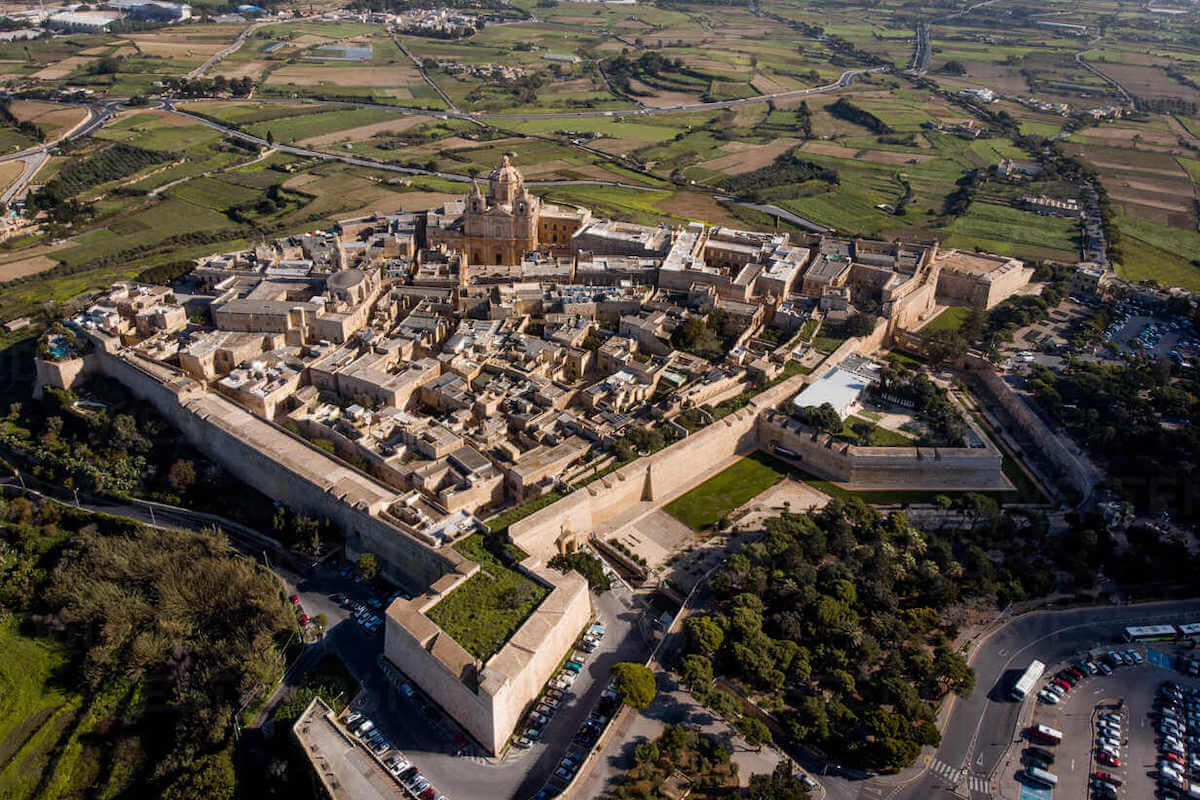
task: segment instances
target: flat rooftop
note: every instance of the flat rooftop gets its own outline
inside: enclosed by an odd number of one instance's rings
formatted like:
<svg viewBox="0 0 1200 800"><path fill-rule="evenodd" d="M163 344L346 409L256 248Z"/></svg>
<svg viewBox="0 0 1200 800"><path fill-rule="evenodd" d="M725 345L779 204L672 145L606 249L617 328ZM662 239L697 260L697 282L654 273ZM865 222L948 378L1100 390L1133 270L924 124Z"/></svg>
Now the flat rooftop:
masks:
<svg viewBox="0 0 1200 800"><path fill-rule="evenodd" d="M983 276L1002 270L1022 267L1022 262L1010 258L979 253L970 253L957 250L953 250L940 255L938 260L943 269L948 269L959 273Z"/></svg>
<svg viewBox="0 0 1200 800"><path fill-rule="evenodd" d="M859 374L839 367L834 367L823 374L819 379L808 386L793 399L793 405L798 408L819 407L828 402L842 417L850 405L857 401L863 391L870 385L871 381Z"/></svg>
<svg viewBox="0 0 1200 800"><path fill-rule="evenodd" d="M325 789L333 800L406 800L406 795L399 785L364 749L348 737L332 719L332 710L319 698L315 698L293 726L293 733Z"/></svg>

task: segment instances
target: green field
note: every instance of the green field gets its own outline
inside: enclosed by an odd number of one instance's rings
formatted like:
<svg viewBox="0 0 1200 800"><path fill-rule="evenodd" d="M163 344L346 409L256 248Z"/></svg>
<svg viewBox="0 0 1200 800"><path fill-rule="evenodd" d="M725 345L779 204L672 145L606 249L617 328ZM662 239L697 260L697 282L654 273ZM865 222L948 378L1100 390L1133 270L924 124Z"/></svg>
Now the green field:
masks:
<svg viewBox="0 0 1200 800"><path fill-rule="evenodd" d="M549 593L547 587L506 564L486 548L482 534L476 534L455 546L460 552L480 564L481 570L448 594L428 612L429 618L476 658L485 662L495 654Z"/></svg>
<svg viewBox="0 0 1200 800"><path fill-rule="evenodd" d="M1071 259L1077 257L1078 222L1072 219L1054 216L1044 216L991 202L975 201L970 207L967 213L957 219L947 230L949 234L945 239L944 246L971 249L979 248L989 252L1018 257Z"/></svg>
<svg viewBox="0 0 1200 800"><path fill-rule="evenodd" d="M1135 282L1153 280L1164 286L1177 286L1200 292L1200 266L1195 259L1200 259L1200 233L1167 226L1120 215L1116 220L1123 235L1121 248L1124 252L1124 259L1118 266L1118 273L1124 279Z"/></svg>
<svg viewBox="0 0 1200 800"><path fill-rule="evenodd" d="M923 333L929 333L940 330L959 330L964 322L971 312L971 308L964 306L956 306L947 309L921 329Z"/></svg>
<svg viewBox="0 0 1200 800"><path fill-rule="evenodd" d="M92 721L85 708L84 698L60 680L60 674L70 666L66 649L49 640L30 638L17 631L13 621L0 625L0 796L14 800L26 798L52 798L71 795L84 789L100 768L98 749L82 746L80 726Z"/></svg>
<svg viewBox="0 0 1200 800"><path fill-rule="evenodd" d="M707 529L729 513L772 486L785 476L776 470L765 456L757 453L740 460L716 475L665 505L663 510L696 531Z"/></svg>

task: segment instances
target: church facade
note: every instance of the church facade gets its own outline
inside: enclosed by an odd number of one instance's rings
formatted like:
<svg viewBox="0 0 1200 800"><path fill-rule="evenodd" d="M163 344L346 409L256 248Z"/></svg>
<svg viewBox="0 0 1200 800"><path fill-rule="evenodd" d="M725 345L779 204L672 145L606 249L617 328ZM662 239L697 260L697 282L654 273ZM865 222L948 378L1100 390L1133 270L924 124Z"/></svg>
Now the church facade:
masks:
<svg viewBox="0 0 1200 800"><path fill-rule="evenodd" d="M590 219L590 211L544 203L525 188L523 176L506 155L502 163L489 176L488 192L485 196L477 182L472 181L472 190L462 200L446 205L440 212L429 216L427 230L428 243L432 248L445 243L447 248L461 252L470 265L517 265L529 253L540 250L568 252L572 235Z"/></svg>

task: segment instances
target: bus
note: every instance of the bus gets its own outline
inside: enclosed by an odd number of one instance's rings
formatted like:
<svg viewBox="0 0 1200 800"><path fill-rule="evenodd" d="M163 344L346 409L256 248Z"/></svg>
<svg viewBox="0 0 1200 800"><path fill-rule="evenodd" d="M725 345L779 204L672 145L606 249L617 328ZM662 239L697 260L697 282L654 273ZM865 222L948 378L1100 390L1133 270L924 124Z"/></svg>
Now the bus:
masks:
<svg viewBox="0 0 1200 800"><path fill-rule="evenodd" d="M1181 638L1200 638L1200 623L1190 623L1177 626Z"/></svg>
<svg viewBox="0 0 1200 800"><path fill-rule="evenodd" d="M1023 701L1034 688L1044 672L1045 666L1042 662L1034 660L1016 681L1011 692L1014 699L1018 701Z"/></svg>
<svg viewBox="0 0 1200 800"><path fill-rule="evenodd" d="M1178 638L1178 632L1174 625L1152 625L1154 626L1128 627L1124 628L1124 641L1129 642L1150 642L1173 641Z"/></svg>
<svg viewBox="0 0 1200 800"><path fill-rule="evenodd" d="M1025 776L1031 781L1047 788L1054 788L1057 784L1058 780L1056 775L1040 768L1034 766L1030 766L1025 769Z"/></svg>
<svg viewBox="0 0 1200 800"><path fill-rule="evenodd" d="M1049 745L1056 745L1061 743L1063 739L1063 735L1060 731L1041 724L1028 728L1030 738Z"/></svg>

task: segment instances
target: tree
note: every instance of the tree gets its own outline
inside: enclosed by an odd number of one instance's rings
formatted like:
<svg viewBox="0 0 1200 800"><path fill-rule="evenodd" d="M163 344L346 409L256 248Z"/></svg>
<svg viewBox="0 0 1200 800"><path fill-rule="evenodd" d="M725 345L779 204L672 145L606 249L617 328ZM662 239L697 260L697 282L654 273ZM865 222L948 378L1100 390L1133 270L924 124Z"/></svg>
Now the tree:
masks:
<svg viewBox="0 0 1200 800"><path fill-rule="evenodd" d="M692 689L706 688L712 683L714 675L712 661L703 655L692 654L684 657L680 665L680 674L685 685Z"/></svg>
<svg viewBox="0 0 1200 800"><path fill-rule="evenodd" d="M269 146L273 146L275 141L273 133L271 130L268 130L266 134L266 141Z"/></svg>
<svg viewBox="0 0 1200 800"><path fill-rule="evenodd" d="M761 750L763 744L769 743L772 739L771 730L760 720L753 717L745 717L736 724L739 732L749 745L757 750Z"/></svg>
<svg viewBox="0 0 1200 800"><path fill-rule="evenodd" d="M959 331L951 329L938 329L922 337L926 354L932 363L937 364L956 361L967 353L969 342Z"/></svg>
<svg viewBox="0 0 1200 800"><path fill-rule="evenodd" d="M183 459L179 459L172 464L168 472L168 482L177 492L184 493L194 485L196 480L196 471L193 462Z"/></svg>
<svg viewBox="0 0 1200 800"><path fill-rule="evenodd" d="M611 588L611 580L605 573L601 562L597 557L581 551L566 555L555 555L547 564L552 568L556 569L565 574L573 569L586 579L590 588L597 594L602 594Z"/></svg>
<svg viewBox="0 0 1200 800"><path fill-rule="evenodd" d="M787 758L778 763L771 774L755 774L750 777L747 796L748 800L803 800L810 795L796 774L795 765Z"/></svg>
<svg viewBox="0 0 1200 800"><path fill-rule="evenodd" d="M622 697L625 703L631 707L640 710L645 709L653 700L657 691L654 673L646 666L631 662L621 662L613 666L611 672L616 690Z"/></svg>
<svg viewBox="0 0 1200 800"><path fill-rule="evenodd" d="M708 616L694 616L688 618L683 625L693 649L705 656L710 656L720 648L725 638L724 631L715 618Z"/></svg>
<svg viewBox="0 0 1200 800"><path fill-rule="evenodd" d="M362 578L367 581L373 580L378 575L378 563L375 555L371 553L365 553L359 559L357 563L357 569Z"/></svg>
<svg viewBox="0 0 1200 800"><path fill-rule="evenodd" d="M860 337L870 335L874 330L876 326L877 318L873 316L861 313L857 313L847 318L844 324L844 329L847 334L852 337Z"/></svg>
<svg viewBox="0 0 1200 800"><path fill-rule="evenodd" d="M660 752L656 743L652 742L644 742L635 746L634 755L635 762L639 764L656 763L660 757Z"/></svg>
<svg viewBox="0 0 1200 800"><path fill-rule="evenodd" d="M811 406L803 408L798 412L802 422L818 430L832 434L840 432L842 428L842 420L840 416L830 403L824 403L819 406Z"/></svg>
<svg viewBox="0 0 1200 800"><path fill-rule="evenodd" d="M192 798L203 797L212 800L228 800L234 796L236 783L231 756L225 752L203 757L196 762L194 769L180 776L164 791L162 797L166 800L188 800Z"/></svg>

